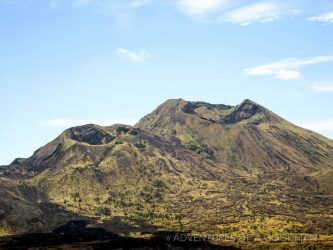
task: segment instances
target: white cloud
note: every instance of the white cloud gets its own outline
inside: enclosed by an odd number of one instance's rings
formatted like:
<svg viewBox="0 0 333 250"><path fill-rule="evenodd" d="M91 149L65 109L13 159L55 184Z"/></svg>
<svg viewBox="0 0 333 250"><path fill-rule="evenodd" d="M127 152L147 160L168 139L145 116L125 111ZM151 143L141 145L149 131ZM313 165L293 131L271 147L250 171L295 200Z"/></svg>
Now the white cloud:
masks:
<svg viewBox="0 0 333 250"><path fill-rule="evenodd" d="M275 79L286 80L296 80L301 78L301 74L297 71L291 70L281 70L277 72L274 76Z"/></svg>
<svg viewBox="0 0 333 250"><path fill-rule="evenodd" d="M318 132L329 132L333 131L333 119L326 119L328 120L324 120L312 122L299 123L298 125L301 127Z"/></svg>
<svg viewBox="0 0 333 250"><path fill-rule="evenodd" d="M243 70L245 74L250 75L262 75L260 76L271 75L276 79L285 80L296 80L301 78L301 75L298 70L303 67L310 65L333 61L333 54L328 56L320 56L303 59L292 58L279 61L268 64L245 69Z"/></svg>
<svg viewBox="0 0 333 250"><path fill-rule="evenodd" d="M333 85L316 85L312 86L312 89L317 92L333 92Z"/></svg>
<svg viewBox="0 0 333 250"><path fill-rule="evenodd" d="M38 126L41 127L45 128L54 127L70 127L93 123L91 124L97 124L103 126L107 126L115 124L121 124L134 125L137 121L137 119L129 118L123 119L125 118L114 120L75 120L63 118L58 118L60 119L54 119L38 122Z"/></svg>
<svg viewBox="0 0 333 250"><path fill-rule="evenodd" d="M148 51L144 50L140 50L139 52L135 52L128 50L124 48L119 48L116 50L116 54L120 57L131 61L134 62L138 63L146 60L152 57L152 56Z"/></svg>
<svg viewBox="0 0 333 250"><path fill-rule="evenodd" d="M228 0L178 0L177 3L183 12L189 15L194 16L201 16L218 10L225 6L225 4L230 1Z"/></svg>
<svg viewBox="0 0 333 250"><path fill-rule="evenodd" d="M328 12L330 13L321 14L323 15L315 16L308 19L311 21L318 22L329 23L333 23L333 12Z"/></svg>
<svg viewBox="0 0 333 250"><path fill-rule="evenodd" d="M249 25L256 22L266 23L267 22L272 22L277 20L284 16L297 15L301 11L294 9L290 8L290 6L269 2L261 2L252 5L243 7L232 11L220 17L220 21L224 22L228 22L237 23L241 25Z"/></svg>

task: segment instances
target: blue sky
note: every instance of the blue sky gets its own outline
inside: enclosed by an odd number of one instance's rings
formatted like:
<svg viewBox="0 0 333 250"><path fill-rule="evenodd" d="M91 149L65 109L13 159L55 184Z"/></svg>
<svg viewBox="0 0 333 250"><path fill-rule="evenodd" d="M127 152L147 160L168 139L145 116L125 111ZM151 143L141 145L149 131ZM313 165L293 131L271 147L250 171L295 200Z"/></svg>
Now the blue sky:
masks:
<svg viewBox="0 0 333 250"><path fill-rule="evenodd" d="M125 123L132 124L167 99L177 98L235 105L247 98L257 102L292 122L333 138L333 2L324 0L274 1L219 0L20 0L0 0L0 115L1 119L0 164L9 164L15 157L28 157L38 148L54 138L65 129L72 126L91 122L100 124Z"/></svg>

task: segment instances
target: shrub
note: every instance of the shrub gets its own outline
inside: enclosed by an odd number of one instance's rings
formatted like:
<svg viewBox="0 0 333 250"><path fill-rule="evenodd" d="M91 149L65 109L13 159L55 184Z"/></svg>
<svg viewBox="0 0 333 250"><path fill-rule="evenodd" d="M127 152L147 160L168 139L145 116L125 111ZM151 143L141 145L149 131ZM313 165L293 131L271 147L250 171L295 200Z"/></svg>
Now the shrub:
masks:
<svg viewBox="0 0 333 250"><path fill-rule="evenodd" d="M105 216L111 216L111 210L107 207L101 207L103 208L98 208L96 212L96 215Z"/></svg>
<svg viewBox="0 0 333 250"><path fill-rule="evenodd" d="M157 188L162 189L166 187L166 185L163 181L159 180L157 180L152 184Z"/></svg>

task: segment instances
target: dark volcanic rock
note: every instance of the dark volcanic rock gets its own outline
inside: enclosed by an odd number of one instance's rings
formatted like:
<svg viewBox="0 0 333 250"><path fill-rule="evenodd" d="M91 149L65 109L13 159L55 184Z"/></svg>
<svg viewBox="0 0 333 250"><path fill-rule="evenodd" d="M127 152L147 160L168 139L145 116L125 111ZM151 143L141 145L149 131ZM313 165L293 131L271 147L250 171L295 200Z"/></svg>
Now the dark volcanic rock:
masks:
<svg viewBox="0 0 333 250"><path fill-rule="evenodd" d="M87 227L88 222L83 220L79 220L77 221L71 221L55 229L53 233L37 234L28 234L12 237L6 237L0 238L0 248L7 249L21 249L50 248L65 249L69 248L74 249L220 249L233 250L238 248L212 245L205 239L201 237L188 237L186 233L178 232L159 232L155 234L149 239L144 239L127 237L123 237L100 228Z"/></svg>
<svg viewBox="0 0 333 250"><path fill-rule="evenodd" d="M114 138L113 136L100 129L95 125L91 124L87 125L76 127L70 129L66 132L68 136L69 137L74 140L87 143L91 145L100 145L110 143Z"/></svg>

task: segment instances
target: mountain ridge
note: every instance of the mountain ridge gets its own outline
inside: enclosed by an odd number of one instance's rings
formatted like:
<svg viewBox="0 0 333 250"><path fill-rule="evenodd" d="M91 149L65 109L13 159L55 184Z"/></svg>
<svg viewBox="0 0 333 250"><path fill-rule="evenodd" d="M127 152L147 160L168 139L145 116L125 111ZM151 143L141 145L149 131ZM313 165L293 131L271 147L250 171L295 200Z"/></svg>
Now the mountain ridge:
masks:
<svg viewBox="0 0 333 250"><path fill-rule="evenodd" d="M52 141L35 151L33 155L26 159L19 158L9 165L0 167L0 234L15 234L27 232L48 232L72 219L85 219L93 226L102 225L105 229L120 234L125 232L138 237L138 232L151 232L155 230L190 231L196 234L221 234L260 233L289 232L327 235L328 240L333 231L333 187L330 180L333 176L333 141L307 130L297 127L260 105L247 99L237 106L186 101L182 99L172 99L166 101L133 126L123 125L102 126L90 124L67 129ZM35 211L28 215L28 209Z"/></svg>

